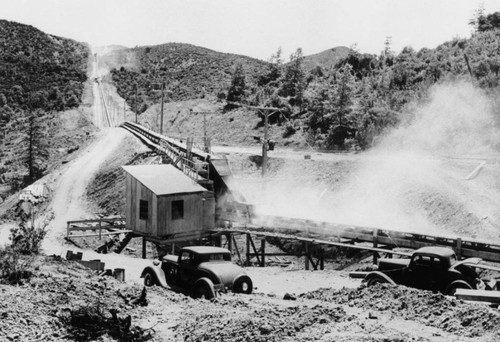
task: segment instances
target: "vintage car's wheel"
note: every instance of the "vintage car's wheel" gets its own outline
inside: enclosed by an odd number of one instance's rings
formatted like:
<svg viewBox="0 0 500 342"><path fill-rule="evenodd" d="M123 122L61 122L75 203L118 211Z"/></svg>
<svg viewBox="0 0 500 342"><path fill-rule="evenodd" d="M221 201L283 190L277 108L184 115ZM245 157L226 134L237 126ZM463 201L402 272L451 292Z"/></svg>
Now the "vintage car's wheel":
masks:
<svg viewBox="0 0 500 342"><path fill-rule="evenodd" d="M151 286L156 285L156 279L154 273L150 271L146 271L145 275L144 276L144 284L146 287L150 287Z"/></svg>
<svg viewBox="0 0 500 342"><path fill-rule="evenodd" d="M213 283L210 279L206 278L199 278L201 279L197 280L194 286L194 292L193 294L194 298L207 299L211 299L215 297L215 292Z"/></svg>
<svg viewBox="0 0 500 342"><path fill-rule="evenodd" d="M247 276L242 276L236 280L233 286L233 292L238 293L240 293L251 294L253 290L253 284L251 278Z"/></svg>
<svg viewBox="0 0 500 342"><path fill-rule="evenodd" d="M446 291L446 294L450 296L454 296L458 288L459 289L472 289L472 288L467 282L463 281L457 281L449 285Z"/></svg>
<svg viewBox="0 0 500 342"><path fill-rule="evenodd" d="M367 283L368 286L372 286L374 285L383 283L387 283L387 281L381 277L377 277L379 276L371 278L370 278Z"/></svg>

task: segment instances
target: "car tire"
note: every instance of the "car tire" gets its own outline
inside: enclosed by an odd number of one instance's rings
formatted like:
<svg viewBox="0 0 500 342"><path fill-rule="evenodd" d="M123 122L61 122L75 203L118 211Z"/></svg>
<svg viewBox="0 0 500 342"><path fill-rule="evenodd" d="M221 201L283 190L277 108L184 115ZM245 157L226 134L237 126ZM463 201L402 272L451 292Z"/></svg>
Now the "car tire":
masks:
<svg viewBox="0 0 500 342"><path fill-rule="evenodd" d="M453 283L449 286L448 287L446 291L446 295L453 296L455 295L457 289L472 289L472 288L469 284L464 281L459 281L455 283Z"/></svg>
<svg viewBox="0 0 500 342"><path fill-rule="evenodd" d="M212 281L210 279L206 278L199 278L201 279L197 280L194 286L193 296L194 298L205 299L209 300L214 298L216 294L215 293L214 285Z"/></svg>
<svg viewBox="0 0 500 342"><path fill-rule="evenodd" d="M377 284L387 283L387 281L381 277L377 277L370 278L367 283L367 286L373 286Z"/></svg>
<svg viewBox="0 0 500 342"><path fill-rule="evenodd" d="M251 294L253 290L253 284L251 278L247 276L243 276L239 278L238 278L233 285L233 291L234 293L238 293Z"/></svg>
<svg viewBox="0 0 500 342"><path fill-rule="evenodd" d="M148 271L147 270L144 276L144 284L146 287L150 287L156 285L156 278L155 274L152 273L154 272Z"/></svg>

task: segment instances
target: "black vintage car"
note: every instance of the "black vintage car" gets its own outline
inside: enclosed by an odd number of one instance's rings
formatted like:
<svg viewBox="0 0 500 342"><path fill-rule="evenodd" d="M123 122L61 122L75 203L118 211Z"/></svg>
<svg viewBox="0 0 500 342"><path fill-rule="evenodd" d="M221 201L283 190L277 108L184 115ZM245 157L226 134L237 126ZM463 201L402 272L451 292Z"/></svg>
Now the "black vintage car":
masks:
<svg viewBox="0 0 500 342"><path fill-rule="evenodd" d="M458 288L469 289L476 289L482 286L483 284L475 270L475 266L482 260L478 258L472 258L457 262L457 258L453 250L443 247L422 247L414 252L410 259L379 259L378 271L368 273L364 279L368 286L378 283L385 283L398 284L421 289L429 290L446 294L453 295Z"/></svg>
<svg viewBox="0 0 500 342"><path fill-rule="evenodd" d="M206 246L192 246L182 248L178 256L172 255L167 255L161 260L155 260L152 266L149 266L144 269L141 276L144 280L146 286L158 285L171 288L177 291L189 294L196 298L203 298L210 299L216 296L216 292L221 292L232 291L236 293L243 293L250 294L253 290L253 284L251 278L247 275L245 270L237 265L231 262L231 254L229 250L223 248Z"/></svg>

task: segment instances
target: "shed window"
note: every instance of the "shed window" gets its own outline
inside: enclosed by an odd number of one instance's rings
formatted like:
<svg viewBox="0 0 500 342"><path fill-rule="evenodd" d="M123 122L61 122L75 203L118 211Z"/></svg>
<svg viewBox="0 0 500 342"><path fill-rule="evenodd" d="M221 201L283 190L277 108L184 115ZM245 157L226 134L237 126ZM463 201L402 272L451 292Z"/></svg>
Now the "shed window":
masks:
<svg viewBox="0 0 500 342"><path fill-rule="evenodd" d="M148 201L144 200L140 200L139 207L139 219L143 220L147 220L148 218Z"/></svg>
<svg viewBox="0 0 500 342"><path fill-rule="evenodd" d="M183 219L184 213L184 201L182 200L174 200L176 201L172 201L172 220L176 220Z"/></svg>

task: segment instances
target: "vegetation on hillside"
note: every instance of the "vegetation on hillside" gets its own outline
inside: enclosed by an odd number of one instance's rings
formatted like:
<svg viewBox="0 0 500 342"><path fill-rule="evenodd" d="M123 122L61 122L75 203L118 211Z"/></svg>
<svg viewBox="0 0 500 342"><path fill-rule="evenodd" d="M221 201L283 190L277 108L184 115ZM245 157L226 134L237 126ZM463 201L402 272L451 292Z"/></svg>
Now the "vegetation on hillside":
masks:
<svg viewBox="0 0 500 342"><path fill-rule="evenodd" d="M281 109L280 115L272 115L271 124L283 125L283 138L288 138L298 132L306 136L309 144L321 148L331 149L352 147L361 149L371 147L383 133L402 122L410 121L413 116L408 104L426 100L431 86L438 83L465 79L488 91L499 88L500 52L498 45L500 38L500 13L487 15L479 11L471 22L476 32L468 39L456 39L442 44L434 49L424 48L418 51L406 46L398 55L392 50L390 36L386 40L380 55L365 54L352 49L342 47L328 50L323 53L304 57L300 48L292 54L286 64L279 51L266 62L238 56L218 53L206 49L184 44L169 44L134 49L138 62L135 67L122 67L111 71L119 92L137 112L142 113L152 104L160 101L160 84L166 79L168 92L167 101L185 100L208 95L232 102L240 102L256 106L267 106ZM224 108L226 112L234 109L235 105L231 103ZM137 87L137 107L135 107L135 87Z"/></svg>
<svg viewBox="0 0 500 342"><path fill-rule="evenodd" d="M80 102L83 87L83 83L86 79L86 71L89 51L87 46L72 40L46 34L31 26L0 20L0 104L3 116L9 116L21 110L34 109L41 109L47 111L58 111L77 106Z"/></svg>
<svg viewBox="0 0 500 342"><path fill-rule="evenodd" d="M248 76L247 83L251 84L252 75L257 75L266 63L252 58L231 54L226 54L187 44L172 43L162 45L143 47L138 47L128 50L122 50L115 53L123 57L131 52L135 55L136 64L134 67L126 66L111 70L113 80L117 88L119 95L125 98L130 107L140 113L144 112L151 104L158 103L161 98L161 83L166 81L167 101L175 101L193 99L203 97L207 94L217 95L227 89L236 66L240 65ZM120 56L116 56L118 60L124 60Z"/></svg>
<svg viewBox="0 0 500 342"><path fill-rule="evenodd" d="M7 182L12 190L30 183L43 175L47 164L47 151L43 146L47 140L44 136L57 125L46 120L55 117L56 112L76 107L80 104L87 70L89 50L87 45L68 39L46 34L31 26L0 19L0 185ZM27 169L27 176L23 178L20 174L20 165Z"/></svg>
<svg viewBox="0 0 500 342"><path fill-rule="evenodd" d="M486 16L482 14L477 19L476 31L470 39L455 39L432 49L424 48L419 51L407 46L398 55L392 51L389 38L381 55L364 54L351 50L348 55L330 68L319 65L308 72L300 49L290 56L290 63L283 64L281 58L272 57L268 73L260 79L259 88L244 99L249 103L282 108L282 116L275 116L279 123L285 124L284 136L301 129L308 137L310 144L323 148L344 148L344 142L350 138L351 145L362 149L371 146L384 131L400 123L411 119L412 112L407 105L416 101L425 101L431 86L437 83L462 79L470 80L477 86L491 92L500 86L500 52L498 45L500 38L500 13Z"/></svg>

